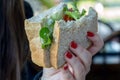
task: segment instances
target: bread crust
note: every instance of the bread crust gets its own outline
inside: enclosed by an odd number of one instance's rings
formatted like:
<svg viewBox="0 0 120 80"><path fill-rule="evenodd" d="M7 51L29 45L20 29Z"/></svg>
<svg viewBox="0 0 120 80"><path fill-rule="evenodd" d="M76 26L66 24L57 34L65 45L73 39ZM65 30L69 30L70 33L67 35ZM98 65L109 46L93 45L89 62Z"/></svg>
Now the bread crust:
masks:
<svg viewBox="0 0 120 80"><path fill-rule="evenodd" d="M40 41L40 40L39 36L38 38L35 38L30 41L31 52L31 56L33 57L31 57L33 62L39 66L40 66L47 67L45 68L51 67L50 61L49 57L50 59L49 53L50 55L49 49L42 49Z"/></svg>
<svg viewBox="0 0 120 80"><path fill-rule="evenodd" d="M39 22L40 23L29 22L29 20L25 20L25 28L26 32L30 45L31 54L31 58L34 63L39 66L46 67L51 67L50 61L49 58L50 58L49 55L49 49L44 50L44 49L41 48L40 38L39 35L39 31L41 28L41 23Z"/></svg>
<svg viewBox="0 0 120 80"><path fill-rule="evenodd" d="M58 5L40 14L29 19L26 19L25 22L25 28L28 39L30 44L31 56L33 62L39 66L46 67L51 67L50 59L50 55L49 51L50 52L48 48L47 49L43 49L41 48L41 44L39 34L39 32L42 26L41 27L42 21L44 18L48 18L54 14L57 14L55 13L60 12L59 14L61 13L62 15L63 7L64 6L66 5L63 3L62 3Z"/></svg>

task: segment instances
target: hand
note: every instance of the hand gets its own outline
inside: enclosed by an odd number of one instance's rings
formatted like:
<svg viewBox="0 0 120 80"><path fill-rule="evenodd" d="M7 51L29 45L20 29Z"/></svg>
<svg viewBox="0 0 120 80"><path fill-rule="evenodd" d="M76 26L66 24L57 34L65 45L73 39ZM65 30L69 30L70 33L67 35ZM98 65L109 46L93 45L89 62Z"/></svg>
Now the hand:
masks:
<svg viewBox="0 0 120 80"><path fill-rule="evenodd" d="M42 78L44 80L85 80L86 74L89 72L91 63L92 61L92 56L96 54L102 47L103 45L103 41L99 36L97 33L88 32L87 35L89 40L90 39L92 41L92 45L87 49L83 48L81 45L76 43L77 42L72 41L70 44L70 51L67 51L65 54L65 60L67 61L67 65L66 63L63 68L58 69L50 68L44 68L43 72L44 71Z"/></svg>
<svg viewBox="0 0 120 80"><path fill-rule="evenodd" d="M70 47L71 52L69 51L64 55L66 55L65 58L68 64L70 64L72 68L72 72L74 77L74 80L85 80L86 74L89 72L91 63L92 61L92 56L96 54L102 47L104 43L103 42L103 41L99 36L98 34L95 34L91 32L89 32L87 33L88 39L90 39L92 41L92 45L87 49L84 48L75 42L73 41L71 42ZM75 56L72 54L70 53L73 53L77 56Z"/></svg>

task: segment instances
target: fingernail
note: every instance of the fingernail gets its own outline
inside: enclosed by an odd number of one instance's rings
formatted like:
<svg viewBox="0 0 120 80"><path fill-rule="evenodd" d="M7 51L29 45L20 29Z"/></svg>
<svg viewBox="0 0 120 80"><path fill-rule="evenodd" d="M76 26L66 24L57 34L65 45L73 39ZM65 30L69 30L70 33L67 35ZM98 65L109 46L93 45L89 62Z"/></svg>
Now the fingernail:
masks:
<svg viewBox="0 0 120 80"><path fill-rule="evenodd" d="M64 65L64 70L67 70L68 69L68 65L66 65L65 67Z"/></svg>
<svg viewBox="0 0 120 80"><path fill-rule="evenodd" d="M71 43L71 47L75 49L77 48L77 43L73 41Z"/></svg>
<svg viewBox="0 0 120 80"><path fill-rule="evenodd" d="M72 54L68 51L66 53L66 57L70 59L72 58Z"/></svg>
<svg viewBox="0 0 120 80"><path fill-rule="evenodd" d="M89 31L87 32L87 36L92 37L94 37L94 33Z"/></svg>

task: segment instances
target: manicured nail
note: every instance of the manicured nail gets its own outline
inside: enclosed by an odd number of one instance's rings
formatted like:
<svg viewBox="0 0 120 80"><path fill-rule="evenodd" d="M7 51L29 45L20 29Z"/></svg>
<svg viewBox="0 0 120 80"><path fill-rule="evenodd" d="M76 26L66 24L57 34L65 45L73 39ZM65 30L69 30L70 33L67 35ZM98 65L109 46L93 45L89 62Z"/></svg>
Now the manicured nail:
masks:
<svg viewBox="0 0 120 80"><path fill-rule="evenodd" d="M75 49L77 48L77 43L73 41L71 43L71 47Z"/></svg>
<svg viewBox="0 0 120 80"><path fill-rule="evenodd" d="M94 33L93 32L89 32L88 30L87 35L87 36L92 37L94 37Z"/></svg>
<svg viewBox="0 0 120 80"><path fill-rule="evenodd" d="M72 58L72 54L68 51L66 53L66 57L70 59Z"/></svg>
<svg viewBox="0 0 120 80"><path fill-rule="evenodd" d="M68 65L66 65L65 67L64 65L64 70L67 70L68 69Z"/></svg>

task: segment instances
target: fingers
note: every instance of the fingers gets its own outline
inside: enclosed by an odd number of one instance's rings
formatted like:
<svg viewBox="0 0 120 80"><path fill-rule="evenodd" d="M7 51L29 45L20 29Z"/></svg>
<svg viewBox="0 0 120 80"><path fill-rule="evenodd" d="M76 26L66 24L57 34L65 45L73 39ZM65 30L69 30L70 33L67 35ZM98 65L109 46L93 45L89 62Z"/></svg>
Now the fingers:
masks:
<svg viewBox="0 0 120 80"><path fill-rule="evenodd" d="M72 41L70 45L70 50L76 55L71 54L71 52L67 52L65 55L65 58L69 65L70 64L72 66L73 72L75 75L76 80L83 79L85 79L86 74L87 74L90 69L91 62L92 60L92 56L98 52L102 47L103 45L103 41L99 36L99 35L95 33L95 34L91 32L87 32L87 35L90 40L91 40L93 45L88 49L88 50L84 48L80 45L73 41Z"/></svg>
<svg viewBox="0 0 120 80"><path fill-rule="evenodd" d="M65 58L68 63L69 64L70 64L73 70L74 76L75 76L75 80L85 79L86 74L87 74L90 69L91 62L92 58L92 56L98 52L102 47L104 43L103 42L103 41L99 36L98 34L90 32L87 32L87 36L89 40L90 39L93 45L88 49L83 48L82 46L73 41L72 41L70 45L70 50L76 55L74 55L69 51L68 50L65 54Z"/></svg>
<svg viewBox="0 0 120 80"><path fill-rule="evenodd" d="M86 69L87 70L89 70L90 64L91 66L92 58L92 54L85 49L81 46L75 42L73 40L70 45L70 49L78 58L80 62L81 60L81 62L84 66ZM73 46L76 45L76 47Z"/></svg>
<svg viewBox="0 0 120 80"><path fill-rule="evenodd" d="M69 64L70 64L73 70L73 75L74 73L75 80L79 80L83 77L85 76L83 75L87 74L85 72L85 68L82 63L79 59L79 58L75 56L69 51L68 50L65 54L65 58L68 63Z"/></svg>
<svg viewBox="0 0 120 80"><path fill-rule="evenodd" d="M92 45L89 49L88 47L88 51L94 55L103 47L104 43L103 41L97 33L88 32L87 34L88 38L88 39L92 41Z"/></svg>

